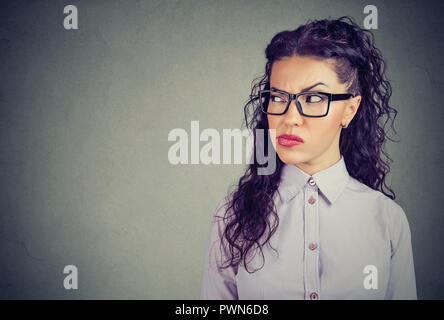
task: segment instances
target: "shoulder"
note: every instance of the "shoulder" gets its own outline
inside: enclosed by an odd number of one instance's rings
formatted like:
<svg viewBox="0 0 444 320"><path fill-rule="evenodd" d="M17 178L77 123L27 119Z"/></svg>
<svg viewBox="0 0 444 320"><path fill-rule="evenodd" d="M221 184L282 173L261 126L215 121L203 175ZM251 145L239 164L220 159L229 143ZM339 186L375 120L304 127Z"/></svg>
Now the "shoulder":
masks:
<svg viewBox="0 0 444 320"><path fill-rule="evenodd" d="M233 196L233 192L220 200L217 204L215 208L212 212L211 222L211 226L210 230L212 239L221 239L226 226L228 220L231 215L231 211L227 212L229 206Z"/></svg>
<svg viewBox="0 0 444 320"><path fill-rule="evenodd" d="M385 209L384 211L388 222L390 233L391 238L395 246L399 245L400 238L410 239L411 233L409 224L407 216L404 210L398 203L386 196L382 194L385 204Z"/></svg>
<svg viewBox="0 0 444 320"><path fill-rule="evenodd" d="M406 232L410 233L409 223L404 209L394 200L387 196L379 190L375 190L360 182L350 176L350 181L347 186L347 189L360 199L366 203L373 204L369 207L373 207L376 212L381 215L387 226L391 235L395 237L401 233Z"/></svg>
<svg viewBox="0 0 444 320"><path fill-rule="evenodd" d="M384 215L388 208L387 202L391 199L378 190L373 189L361 182L350 176L349 181L346 186L344 194L345 194L345 200L354 207L361 208L362 214L366 213L372 215L372 216L381 214Z"/></svg>
<svg viewBox="0 0 444 320"><path fill-rule="evenodd" d="M349 184L348 182L346 189L353 194L358 197L367 198L367 200L377 204L381 211L392 212L397 216L402 216L404 213L404 211L400 205L392 199L380 191L373 189L361 182L350 176Z"/></svg>
<svg viewBox="0 0 444 320"><path fill-rule="evenodd" d="M230 194L222 198L217 204L215 209L213 213L213 221L215 221L226 220L227 216L227 209L229 206L232 200L233 196L234 193L230 193Z"/></svg>

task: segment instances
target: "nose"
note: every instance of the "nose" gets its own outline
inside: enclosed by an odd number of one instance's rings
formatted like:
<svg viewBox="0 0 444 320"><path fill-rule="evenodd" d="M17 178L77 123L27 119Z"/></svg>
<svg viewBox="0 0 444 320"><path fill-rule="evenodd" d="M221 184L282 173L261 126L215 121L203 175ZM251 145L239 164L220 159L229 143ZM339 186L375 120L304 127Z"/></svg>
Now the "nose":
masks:
<svg viewBox="0 0 444 320"><path fill-rule="evenodd" d="M304 120L302 115L300 113L298 107L297 109L296 101L294 98L290 103L289 107L287 111L284 115L284 121L287 125L292 126L296 125L300 126L302 125Z"/></svg>

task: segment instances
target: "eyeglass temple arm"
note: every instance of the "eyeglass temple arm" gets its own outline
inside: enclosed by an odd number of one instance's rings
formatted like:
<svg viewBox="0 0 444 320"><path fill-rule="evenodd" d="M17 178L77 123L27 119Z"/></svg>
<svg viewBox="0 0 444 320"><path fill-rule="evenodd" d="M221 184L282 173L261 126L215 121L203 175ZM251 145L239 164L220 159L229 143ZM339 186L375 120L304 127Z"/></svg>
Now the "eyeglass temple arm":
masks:
<svg viewBox="0 0 444 320"><path fill-rule="evenodd" d="M351 98L349 97L354 97L354 95L352 94L331 94L331 101L344 100Z"/></svg>

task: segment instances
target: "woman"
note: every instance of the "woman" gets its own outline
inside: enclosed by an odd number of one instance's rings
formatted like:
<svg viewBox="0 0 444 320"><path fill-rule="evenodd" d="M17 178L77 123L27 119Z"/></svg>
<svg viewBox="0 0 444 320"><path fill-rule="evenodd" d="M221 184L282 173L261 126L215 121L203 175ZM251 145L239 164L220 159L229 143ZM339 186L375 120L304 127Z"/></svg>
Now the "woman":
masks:
<svg viewBox="0 0 444 320"><path fill-rule="evenodd" d="M293 31L284 31L275 35L265 50L267 61L264 75L254 86L245 110L246 123L252 130L261 129L271 140L270 133L275 130L277 141L272 141L276 154L276 169L272 174L260 175L257 168L268 166L254 161L240 180L236 190L220 202L214 215L200 298L207 299L416 299L416 286L409 225L403 209L394 201L396 194L384 183L389 167L382 154L389 158L382 148L387 138L386 125L390 119L392 128L397 111L388 105L392 88L385 75L386 65L370 31L361 29L349 16L333 20L310 21ZM253 106L252 120L248 122L248 109Z"/></svg>

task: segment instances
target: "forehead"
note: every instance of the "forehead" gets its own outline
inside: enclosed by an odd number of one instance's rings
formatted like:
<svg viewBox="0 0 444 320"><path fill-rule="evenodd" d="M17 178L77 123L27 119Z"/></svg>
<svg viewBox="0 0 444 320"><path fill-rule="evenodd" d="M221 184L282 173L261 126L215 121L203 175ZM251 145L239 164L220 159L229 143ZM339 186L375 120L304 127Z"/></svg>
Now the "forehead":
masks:
<svg viewBox="0 0 444 320"><path fill-rule="evenodd" d="M270 77L270 85L277 87L283 90L288 90L296 92L317 82L322 82L326 84L330 87L334 87L339 84L334 68L333 61L332 59L323 59L315 57L303 56L305 57L295 56L291 57L286 57L276 61L273 64Z"/></svg>

